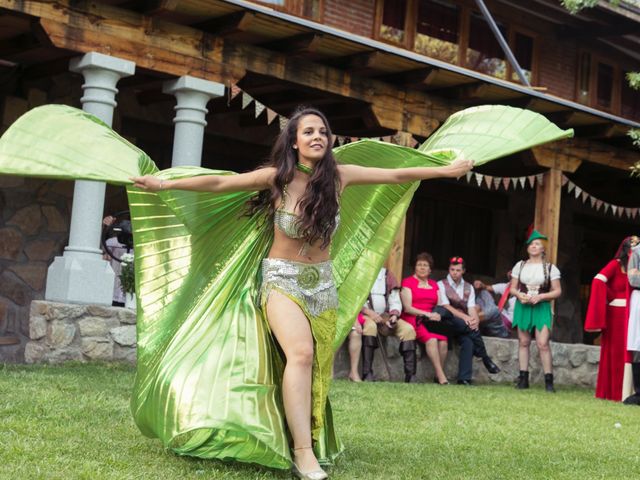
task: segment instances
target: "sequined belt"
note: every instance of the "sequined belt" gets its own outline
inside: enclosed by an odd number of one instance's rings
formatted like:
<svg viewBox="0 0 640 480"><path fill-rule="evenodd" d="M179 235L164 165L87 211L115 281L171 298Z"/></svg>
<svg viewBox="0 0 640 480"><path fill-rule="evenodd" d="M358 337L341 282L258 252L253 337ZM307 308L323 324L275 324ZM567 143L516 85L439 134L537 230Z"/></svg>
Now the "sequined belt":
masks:
<svg viewBox="0 0 640 480"><path fill-rule="evenodd" d="M276 287L282 290L285 294L290 295L299 300L312 315L316 316L326 310L338 307L338 299L333 277L331 260L314 264L310 264L275 258L264 258L262 264L262 292L268 294L272 287Z"/></svg>

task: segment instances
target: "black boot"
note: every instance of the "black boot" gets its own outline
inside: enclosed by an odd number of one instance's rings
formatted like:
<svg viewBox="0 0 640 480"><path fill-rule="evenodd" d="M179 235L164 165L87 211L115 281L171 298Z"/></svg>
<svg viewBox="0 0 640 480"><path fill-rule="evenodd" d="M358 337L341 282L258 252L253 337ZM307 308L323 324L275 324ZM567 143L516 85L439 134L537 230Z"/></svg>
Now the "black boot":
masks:
<svg viewBox="0 0 640 480"><path fill-rule="evenodd" d="M544 375L545 385L545 389L546 391L551 393L555 393L553 376L552 372Z"/></svg>
<svg viewBox="0 0 640 480"><path fill-rule="evenodd" d="M485 367L490 374L496 374L500 372L500 368L496 365L488 355L487 355L482 358L482 361Z"/></svg>
<svg viewBox="0 0 640 480"><path fill-rule="evenodd" d="M378 339L374 336L362 336L362 377L363 381L374 381L373 371L373 367L374 353L376 348L378 348Z"/></svg>
<svg viewBox="0 0 640 480"><path fill-rule="evenodd" d="M524 371L520 370L519 373L518 381L516 387L518 389L528 389L529 387L529 373L528 371Z"/></svg>
<svg viewBox="0 0 640 480"><path fill-rule="evenodd" d="M622 403L629 405L636 405L640 406L640 363L635 362L631 364L632 366L632 371L633 381L635 392L636 393L626 398Z"/></svg>
<svg viewBox="0 0 640 480"><path fill-rule="evenodd" d="M413 383L417 382L416 375L417 368L416 357L416 348L415 341L411 340L412 341L404 341L400 343L399 349L404 361L405 383Z"/></svg>

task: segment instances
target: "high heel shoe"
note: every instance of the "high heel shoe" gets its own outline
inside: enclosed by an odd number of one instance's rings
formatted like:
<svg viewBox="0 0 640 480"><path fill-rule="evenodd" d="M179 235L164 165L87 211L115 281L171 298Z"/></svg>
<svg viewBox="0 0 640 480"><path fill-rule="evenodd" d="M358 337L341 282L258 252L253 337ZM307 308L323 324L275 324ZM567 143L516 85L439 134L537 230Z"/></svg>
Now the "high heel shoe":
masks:
<svg viewBox="0 0 640 480"><path fill-rule="evenodd" d="M329 478L327 473L324 470L320 469L309 472L302 473L299 468L294 462L291 469L292 474L298 478L304 480L324 480Z"/></svg>

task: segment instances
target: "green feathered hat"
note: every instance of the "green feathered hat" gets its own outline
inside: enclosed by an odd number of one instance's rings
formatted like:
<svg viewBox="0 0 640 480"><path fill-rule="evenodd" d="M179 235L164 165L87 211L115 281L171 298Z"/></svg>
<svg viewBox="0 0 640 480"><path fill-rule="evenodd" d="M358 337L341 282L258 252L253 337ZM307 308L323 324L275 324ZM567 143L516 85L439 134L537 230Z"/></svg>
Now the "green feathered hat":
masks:
<svg viewBox="0 0 640 480"><path fill-rule="evenodd" d="M538 231L534 229L527 240L526 243L528 245L533 241L537 239L544 240L548 240L548 237L542 234Z"/></svg>

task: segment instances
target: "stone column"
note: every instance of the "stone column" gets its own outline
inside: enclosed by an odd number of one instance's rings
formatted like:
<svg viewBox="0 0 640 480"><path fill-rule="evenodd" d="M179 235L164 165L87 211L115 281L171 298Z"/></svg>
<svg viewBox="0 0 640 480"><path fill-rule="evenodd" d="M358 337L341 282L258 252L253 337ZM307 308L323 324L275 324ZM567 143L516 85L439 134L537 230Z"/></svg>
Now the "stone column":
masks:
<svg viewBox="0 0 640 480"><path fill-rule="evenodd" d="M174 120L175 128L172 159L172 167L185 166L201 166L204 131L207 124L205 118L208 112L206 105L210 99L224 95L225 85L189 76L183 76L175 80L165 82L163 86L163 92L173 94L177 100L177 104L174 108L176 112Z"/></svg>
<svg viewBox="0 0 640 480"><path fill-rule="evenodd" d="M90 181L76 181L75 185L71 219L69 244L65 249L63 256L55 258L48 271L45 298L49 300L70 303L78 303L111 305L115 275L108 261L103 260L100 245L106 183ZM115 87L120 78L133 75L135 70L135 63L95 52L91 52L70 61L70 70L84 75L83 95L81 102L84 110L96 116L108 125L112 124L113 112L116 105L115 96L118 91Z"/></svg>

